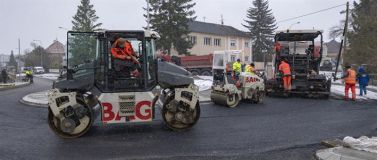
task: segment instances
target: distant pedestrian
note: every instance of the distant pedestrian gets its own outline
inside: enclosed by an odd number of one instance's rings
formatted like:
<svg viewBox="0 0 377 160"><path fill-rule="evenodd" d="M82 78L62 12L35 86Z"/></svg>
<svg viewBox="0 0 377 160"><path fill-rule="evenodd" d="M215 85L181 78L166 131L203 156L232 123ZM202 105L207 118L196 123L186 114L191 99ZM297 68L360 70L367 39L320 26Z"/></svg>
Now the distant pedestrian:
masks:
<svg viewBox="0 0 377 160"><path fill-rule="evenodd" d="M344 78L345 84L345 96L344 98L346 101L349 100L349 94L348 96L349 90L350 89L351 89L352 95L352 100L355 101L356 99L356 90L355 92L356 85L356 81L357 75L355 70L351 68L351 66L350 65L346 65L345 70L346 68L346 71L342 77L343 80Z"/></svg>
<svg viewBox="0 0 377 160"><path fill-rule="evenodd" d="M361 66L358 70L357 76L357 80L359 84L360 92L360 96L364 95L363 94L367 95L366 85L367 86L368 86L369 80L369 75L366 73L364 68L362 67Z"/></svg>
<svg viewBox="0 0 377 160"><path fill-rule="evenodd" d="M8 74L7 73L6 69L3 69L1 73L3 83L7 83Z"/></svg>
<svg viewBox="0 0 377 160"><path fill-rule="evenodd" d="M25 75L26 73L26 76L30 83L33 83L33 73L31 69L27 69L29 70L26 70Z"/></svg>

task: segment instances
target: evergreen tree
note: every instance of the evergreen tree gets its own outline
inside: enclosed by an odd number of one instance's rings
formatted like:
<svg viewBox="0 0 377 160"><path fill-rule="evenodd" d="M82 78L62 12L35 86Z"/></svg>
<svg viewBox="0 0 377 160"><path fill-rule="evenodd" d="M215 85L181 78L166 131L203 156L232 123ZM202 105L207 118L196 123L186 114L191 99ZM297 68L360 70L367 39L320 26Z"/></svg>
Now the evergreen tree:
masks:
<svg viewBox="0 0 377 160"><path fill-rule="evenodd" d="M76 35L68 37L69 45L68 55L69 59L69 64L72 68L72 66L81 64L85 61L92 60L95 56L96 50L95 45L96 41L94 37L89 34L82 35ZM81 4L79 5L76 13L73 17L72 23L73 25L72 30L74 31L87 32L91 32L100 30L102 23L95 23L100 18L96 15L96 11L93 9L93 5L90 4L90 0L81 0Z"/></svg>
<svg viewBox="0 0 377 160"><path fill-rule="evenodd" d="M168 51L168 55L173 47L179 54L189 54L188 50L192 47L191 41L188 40L188 35L190 32L188 28L188 22L192 21L196 19L195 15L194 17L195 11L191 9L197 3L193 3L192 0L150 0L150 4L151 8L149 9L151 29L156 31L160 34L161 38L157 43L157 48Z"/></svg>
<svg viewBox="0 0 377 160"><path fill-rule="evenodd" d="M243 20L247 23L242 25L247 28L250 32L251 37L254 42L253 49L253 57L254 61L263 61L264 54L268 53L272 53L273 47L273 36L276 29L277 28L275 19L270 9L269 10L268 0L253 0L253 7L250 7L247 11L247 16L246 14L247 20Z"/></svg>
<svg viewBox="0 0 377 160"><path fill-rule="evenodd" d="M7 65L9 66L13 66L17 67L17 63L14 56L13 51L12 49L9 61Z"/></svg>
<svg viewBox="0 0 377 160"><path fill-rule="evenodd" d="M376 64L377 58L377 36L376 38L377 32L377 0L362 0L358 3L354 2L354 8L352 14L353 23L352 24L352 31L349 35L350 50L344 55L345 62L347 62L351 64L355 64L359 65L364 64L368 64L368 68L377 74L377 62Z"/></svg>
<svg viewBox="0 0 377 160"><path fill-rule="evenodd" d="M73 24L72 30L75 31L90 32L99 30L102 24L103 23L96 23L96 21L100 18L96 15L96 11L93 9L93 5L90 4L90 0L81 0L81 4L79 5L76 13L74 17L73 15L72 25Z"/></svg>

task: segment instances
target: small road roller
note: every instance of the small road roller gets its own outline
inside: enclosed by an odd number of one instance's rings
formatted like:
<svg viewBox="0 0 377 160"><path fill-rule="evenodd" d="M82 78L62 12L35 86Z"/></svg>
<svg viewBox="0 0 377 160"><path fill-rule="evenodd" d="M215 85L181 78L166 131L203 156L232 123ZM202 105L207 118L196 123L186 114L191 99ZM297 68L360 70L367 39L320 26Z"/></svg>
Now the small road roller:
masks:
<svg viewBox="0 0 377 160"><path fill-rule="evenodd" d="M95 32L81 32L67 31L67 65L58 80L53 83L53 88L48 93L48 123L53 132L63 138L77 138L88 132L97 116L100 116L100 121L104 124L125 124L150 122L155 118L156 108L158 108L167 127L175 131L181 131L189 129L195 125L200 116L198 88L194 83L191 73L179 66L158 60L155 55L155 42L159 37L158 33L153 31L127 31L106 30ZM158 84L161 90L157 89Z"/></svg>
<svg viewBox="0 0 377 160"><path fill-rule="evenodd" d="M247 102L260 103L264 100L265 92L264 79L260 76L254 73L250 73L242 72L239 76L239 80L232 79L232 72L225 66L231 66L232 62L231 60L238 56L240 53L229 51L220 51L214 52L213 69L213 82L211 96L211 101L216 104L226 106L232 108L236 107L242 99Z"/></svg>

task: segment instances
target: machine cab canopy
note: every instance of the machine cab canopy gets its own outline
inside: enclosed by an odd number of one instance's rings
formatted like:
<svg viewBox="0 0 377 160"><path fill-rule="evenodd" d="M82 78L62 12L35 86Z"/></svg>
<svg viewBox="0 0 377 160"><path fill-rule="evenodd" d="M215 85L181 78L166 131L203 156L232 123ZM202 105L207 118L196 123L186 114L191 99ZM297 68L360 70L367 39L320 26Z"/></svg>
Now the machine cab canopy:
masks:
<svg viewBox="0 0 377 160"><path fill-rule="evenodd" d="M226 51L214 51L213 56L213 69L220 69L224 70L225 69L227 64L230 65L232 65L240 56L242 51L238 50L228 50Z"/></svg>
<svg viewBox="0 0 377 160"><path fill-rule="evenodd" d="M279 32L275 35L275 41L314 41L318 36L322 36L322 31L316 30L288 30L284 32L283 31Z"/></svg>
<svg viewBox="0 0 377 160"><path fill-rule="evenodd" d="M94 85L103 92L134 91L144 91L153 88L157 83L157 63L155 55L155 42L154 40L159 38L158 32L148 31L134 31L112 30L105 30L107 31L91 32L81 32L69 31L67 34L67 68L75 72L67 72L67 78L75 81L84 86L89 86Z"/></svg>
<svg viewBox="0 0 377 160"><path fill-rule="evenodd" d="M318 30L289 30L285 31L280 31L276 33L275 38L275 49L274 47L275 53L275 67L278 68L281 60L285 59L292 67L291 69L293 73L301 74L307 76L308 73L315 71L317 74L319 70L319 65L322 59L323 45L323 40L322 31ZM278 72L278 70L275 71Z"/></svg>

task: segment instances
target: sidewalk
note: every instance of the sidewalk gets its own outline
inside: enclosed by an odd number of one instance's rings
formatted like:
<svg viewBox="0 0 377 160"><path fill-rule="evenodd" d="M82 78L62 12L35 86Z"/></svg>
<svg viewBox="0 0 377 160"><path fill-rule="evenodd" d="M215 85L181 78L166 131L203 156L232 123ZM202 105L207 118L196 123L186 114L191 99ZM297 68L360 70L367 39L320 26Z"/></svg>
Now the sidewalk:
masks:
<svg viewBox="0 0 377 160"><path fill-rule="evenodd" d="M48 96L47 98L48 90L44 91L29 94L23 97L20 101L20 102L25 104L28 105L36 106L41 107L47 107L48 101ZM199 92L199 96L200 102L209 102L210 100L210 96L209 98L210 92L210 90L204 90L206 91L201 91Z"/></svg>
<svg viewBox="0 0 377 160"><path fill-rule="evenodd" d="M372 137L362 136L358 138L356 138L347 136L343 138L343 140L339 139L325 140L321 141L321 144L329 148L317 150L315 154L315 158L319 160L372 160L376 160L377 158L377 137Z"/></svg>
<svg viewBox="0 0 377 160"><path fill-rule="evenodd" d="M359 96L359 88L357 85L356 92L356 99L359 100L377 100L377 92L376 88L373 88L376 86L371 86L367 88L367 95ZM343 99L344 97L344 91L345 89L343 84L332 84L331 91L332 95L339 99ZM352 95L350 94L352 94L350 90L349 92L349 96L351 99Z"/></svg>
<svg viewBox="0 0 377 160"><path fill-rule="evenodd" d="M3 84L5 83L0 83L0 91L6 90L10 89L17 88L29 85L31 83L27 82L17 82L13 83L7 83Z"/></svg>
<svg viewBox="0 0 377 160"><path fill-rule="evenodd" d="M377 154L375 153L368 152L362 151L357 150L343 147L337 147L333 148L324 149L317 151L315 155L318 160L376 160L377 158Z"/></svg>

